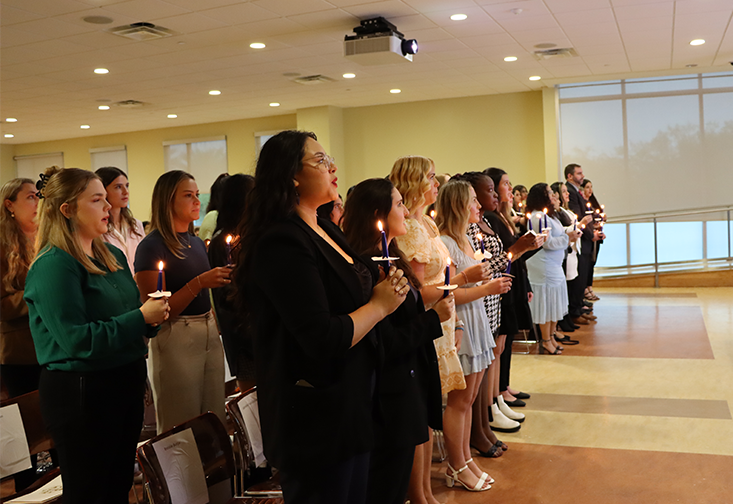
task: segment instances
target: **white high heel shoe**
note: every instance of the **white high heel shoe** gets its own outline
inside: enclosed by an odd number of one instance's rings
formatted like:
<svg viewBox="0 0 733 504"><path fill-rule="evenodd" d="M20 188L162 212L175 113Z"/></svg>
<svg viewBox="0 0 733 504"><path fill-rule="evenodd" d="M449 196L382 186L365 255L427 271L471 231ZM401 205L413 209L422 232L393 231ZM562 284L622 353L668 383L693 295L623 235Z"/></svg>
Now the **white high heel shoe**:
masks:
<svg viewBox="0 0 733 504"><path fill-rule="evenodd" d="M482 474L481 479L485 479L489 484L494 484L495 480L487 473L486 472L482 472ZM468 458L470 459L466 460L466 465L471 464L469 463L473 462L473 458Z"/></svg>
<svg viewBox="0 0 733 504"><path fill-rule="evenodd" d="M499 395L497 401L499 409L504 415L510 419L522 423L526 416L522 413L516 412L509 407L504 400L503 396Z"/></svg>
<svg viewBox="0 0 733 504"><path fill-rule="evenodd" d="M449 463L445 474L446 480L446 485L451 488L457 483L464 487L466 490L474 492L480 492L485 491L491 488L491 484L486 484L486 478L489 474L485 473L472 488L458 478L458 475L462 472L468 469L468 463L458 470L454 470Z"/></svg>

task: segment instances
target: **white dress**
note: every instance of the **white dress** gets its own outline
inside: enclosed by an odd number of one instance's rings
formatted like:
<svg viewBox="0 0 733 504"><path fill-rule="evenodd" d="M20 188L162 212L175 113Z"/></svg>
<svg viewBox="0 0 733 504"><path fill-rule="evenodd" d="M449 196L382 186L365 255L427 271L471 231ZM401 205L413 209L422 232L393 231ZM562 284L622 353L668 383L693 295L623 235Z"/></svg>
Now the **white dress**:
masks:
<svg viewBox="0 0 733 504"><path fill-rule="evenodd" d="M484 306L484 297L456 306L456 317L464 322L464 333L458 353L464 375L468 375L482 371L490 365L494 358L492 349L496 347ZM481 263L472 256L468 257L451 237L442 234L441 238L450 254L451 260L456 268L456 275L469 267ZM467 288L476 286L476 283L468 283L458 288Z"/></svg>
<svg viewBox="0 0 733 504"><path fill-rule="evenodd" d="M530 306L534 323L539 324L561 320L568 312L568 300L566 278L562 268L562 264L569 241L569 238L559 220L547 216L547 225L551 228L550 235L540 250L526 261L529 279L534 294ZM532 219L532 229L541 229L538 213L534 211Z"/></svg>

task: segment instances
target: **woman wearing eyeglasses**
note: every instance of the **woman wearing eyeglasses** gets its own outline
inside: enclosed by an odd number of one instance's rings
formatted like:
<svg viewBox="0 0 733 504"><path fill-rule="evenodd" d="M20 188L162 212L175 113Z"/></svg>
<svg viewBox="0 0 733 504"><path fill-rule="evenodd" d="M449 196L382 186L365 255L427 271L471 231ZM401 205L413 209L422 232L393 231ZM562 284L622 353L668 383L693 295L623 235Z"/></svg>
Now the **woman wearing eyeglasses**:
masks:
<svg viewBox="0 0 733 504"><path fill-rule="evenodd" d="M398 307L409 290L400 271L376 284L377 267L362 260L347 244L341 232L316 215L318 206L338 198L336 166L312 133L285 130L266 141L258 160L250 203L240 226L240 246L234 276L238 303L253 321L259 407L264 447L268 461L280 470L284 498L287 503L364 503L373 439L373 403L377 358L375 325Z"/></svg>

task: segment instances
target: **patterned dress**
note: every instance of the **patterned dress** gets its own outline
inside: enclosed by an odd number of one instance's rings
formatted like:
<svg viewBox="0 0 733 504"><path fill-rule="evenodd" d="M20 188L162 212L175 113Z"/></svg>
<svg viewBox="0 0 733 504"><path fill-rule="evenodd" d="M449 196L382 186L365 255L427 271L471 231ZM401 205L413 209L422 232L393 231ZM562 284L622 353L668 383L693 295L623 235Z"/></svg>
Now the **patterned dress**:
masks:
<svg viewBox="0 0 733 504"><path fill-rule="evenodd" d="M480 250L480 243L476 236L480 232L484 238L485 249L492 255L491 259L487 260L492 272L492 279L500 278L506 270L508 262L506 253L504 253L502 242L496 234L490 234L481 232L479 225L474 223L469 225L468 236L472 246L476 250ZM496 336L501 320L501 316L500 303L501 295L497 294L484 297L484 306L489 322L492 335ZM491 229L491 226L487 220L483 219L484 224Z"/></svg>
<svg viewBox="0 0 733 504"><path fill-rule="evenodd" d="M444 283L447 259L450 255L440 238L438 228L430 218L424 216L425 227L415 219L409 218L405 220L406 234L396 238L398 245L408 261L415 261L425 265L424 274L424 285L438 285ZM447 321L442 323L443 335L434 341L440 371L442 394L448 393L453 390L461 390L466 388L464 375L455 345L455 316ZM430 234L426 228L430 228ZM430 309L431 305L425 308Z"/></svg>

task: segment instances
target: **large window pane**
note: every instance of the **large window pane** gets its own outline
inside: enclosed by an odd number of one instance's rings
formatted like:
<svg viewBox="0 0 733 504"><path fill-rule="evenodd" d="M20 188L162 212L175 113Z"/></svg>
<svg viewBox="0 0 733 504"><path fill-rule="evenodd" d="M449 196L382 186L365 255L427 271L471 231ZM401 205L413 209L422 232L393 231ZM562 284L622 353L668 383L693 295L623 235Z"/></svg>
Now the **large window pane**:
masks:
<svg viewBox="0 0 733 504"><path fill-rule="evenodd" d="M720 221L706 221L707 257L709 259L715 259L728 257L729 250L728 247L728 225L727 221L722 220Z"/></svg>
<svg viewBox="0 0 733 504"><path fill-rule="evenodd" d="M606 237L599 251L597 258L596 266L601 267L606 267L627 266L627 251L626 228L626 224L612 224L606 224L603 228Z"/></svg>
<svg viewBox="0 0 733 504"><path fill-rule="evenodd" d="M695 260L700 260L703 256L702 222L659 222L657 228L658 250L658 258L660 263Z"/></svg>
<svg viewBox="0 0 733 504"><path fill-rule="evenodd" d="M653 223L632 223L630 226L630 265L653 264L655 259L654 252L654 228Z"/></svg>

